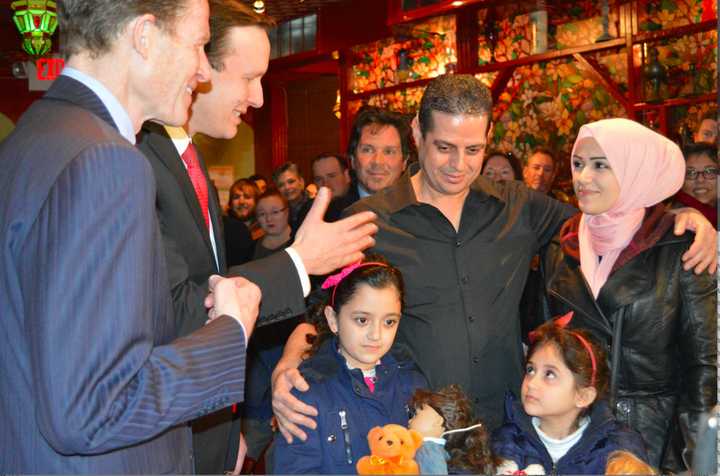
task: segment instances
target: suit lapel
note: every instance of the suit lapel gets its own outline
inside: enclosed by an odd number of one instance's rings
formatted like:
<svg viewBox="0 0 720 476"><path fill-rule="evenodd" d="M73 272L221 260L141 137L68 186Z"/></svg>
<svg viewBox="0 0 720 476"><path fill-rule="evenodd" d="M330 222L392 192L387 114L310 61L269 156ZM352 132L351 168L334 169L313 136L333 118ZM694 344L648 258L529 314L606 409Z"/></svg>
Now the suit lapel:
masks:
<svg viewBox="0 0 720 476"><path fill-rule="evenodd" d="M195 191L186 169L178 152L163 126L153 123L148 123L142 127L149 131L148 144L155 154L176 180L183 194L186 204L192 215L198 230L204 241L210 254L213 255L212 245L210 241L209 234Z"/></svg>

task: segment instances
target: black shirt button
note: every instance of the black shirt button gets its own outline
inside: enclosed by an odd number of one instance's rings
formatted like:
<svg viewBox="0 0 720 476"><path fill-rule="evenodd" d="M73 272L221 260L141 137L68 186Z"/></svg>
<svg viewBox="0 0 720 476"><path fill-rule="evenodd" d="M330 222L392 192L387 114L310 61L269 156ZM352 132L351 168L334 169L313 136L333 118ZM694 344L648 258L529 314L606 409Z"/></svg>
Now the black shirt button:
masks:
<svg viewBox="0 0 720 476"><path fill-rule="evenodd" d="M467 284L469 281L469 279L467 275L461 277L461 283L463 284Z"/></svg>
<svg viewBox="0 0 720 476"><path fill-rule="evenodd" d="M480 360L479 357L473 357L472 361L474 362L472 363L478 364Z"/></svg>
<svg viewBox="0 0 720 476"><path fill-rule="evenodd" d="M469 322L473 322L475 321L475 317L471 315L472 316L468 316L468 320Z"/></svg>
<svg viewBox="0 0 720 476"><path fill-rule="evenodd" d="M462 245L462 241L461 240L457 240L455 244L456 244L456 247L460 247Z"/></svg>

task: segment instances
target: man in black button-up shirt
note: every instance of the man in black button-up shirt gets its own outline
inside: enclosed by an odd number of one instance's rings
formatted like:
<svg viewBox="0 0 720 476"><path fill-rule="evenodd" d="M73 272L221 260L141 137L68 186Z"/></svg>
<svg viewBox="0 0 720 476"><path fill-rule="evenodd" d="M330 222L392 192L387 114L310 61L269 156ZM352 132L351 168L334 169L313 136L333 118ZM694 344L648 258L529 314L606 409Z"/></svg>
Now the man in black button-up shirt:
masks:
<svg viewBox="0 0 720 476"><path fill-rule="evenodd" d="M434 388L457 382L474 400L477 413L493 428L501 422L503 394L509 389L517 391L522 378L523 360L518 314L518 306L532 257L544 243L548 243L561 224L574 213L574 209L528 189L518 182L511 182L500 188L480 175L491 110L490 91L470 76L446 76L431 83L425 92L413 130L421 160L392 188L354 206L350 211L371 210L377 212L379 229L374 250L400 268L406 282L406 301L398 339L410 346L418 364Z"/></svg>
<svg viewBox="0 0 720 476"><path fill-rule="evenodd" d="M379 230L373 252L381 254L402 271L405 282L405 303L397 339L409 345L419 366L434 389L452 383L460 384L474 401L477 414L493 429L501 423L504 391L518 391L524 373L518 306L533 255L551 240L564 221L578 211L528 188L518 181L496 184L479 175L486 145L491 107L490 93L474 76L450 75L437 78L428 84L412 129L419 151L419 164L412 164L396 184L349 207L349 214L369 209L377 214ZM304 436L296 423L314 428L310 419L286 411L291 408L313 416L315 410L281 397L277 391L272 404L284 435ZM298 375L285 374L286 380L302 390L305 386ZM284 370L279 364L275 377Z"/></svg>

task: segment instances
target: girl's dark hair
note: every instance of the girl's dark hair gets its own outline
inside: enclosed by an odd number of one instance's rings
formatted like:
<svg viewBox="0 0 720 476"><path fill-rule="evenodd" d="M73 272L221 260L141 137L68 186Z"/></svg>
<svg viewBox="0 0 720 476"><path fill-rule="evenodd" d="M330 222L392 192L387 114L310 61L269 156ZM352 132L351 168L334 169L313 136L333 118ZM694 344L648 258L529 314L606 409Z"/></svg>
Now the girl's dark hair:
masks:
<svg viewBox="0 0 720 476"><path fill-rule="evenodd" d="M318 336L307 335L307 342L313 345L306 355L311 355L315 353L322 343L332 335L325 317L324 310L326 306L331 306L338 315L344 304L352 298L360 285L365 284L375 289L384 289L390 286L394 287L398 292L401 303L404 297L404 284L402 276L399 270L390 264L380 255L372 254L366 256L362 263L378 262L384 265L373 265L359 267L343 278L337 286L337 290L333 287L323 290L318 290L313 297L314 302L320 301L312 307L307 321L314 325ZM334 299L331 303L334 290Z"/></svg>
<svg viewBox="0 0 720 476"><path fill-rule="evenodd" d="M685 145L682 149L683 154L686 161L690 156L699 155L704 155L717 164L718 164L718 148L716 145L702 142L692 143Z"/></svg>
<svg viewBox="0 0 720 476"><path fill-rule="evenodd" d="M590 336L586 331L579 329L567 329L559 326L553 321L549 321L539 327L532 333L531 342L527 355L528 361L536 351L548 344L552 345L558 350L563 362L570 370L574 376L576 387L581 388L592 386L596 389L597 396L595 401L605 398L607 394L609 377L609 370L605 352ZM592 350L596 363L595 380L594 385L591 385L593 371L592 366L592 360L588 351L577 335L582 337L589 345ZM593 405L589 405L579 416L585 416L590 410Z"/></svg>
<svg viewBox="0 0 720 476"><path fill-rule="evenodd" d="M449 465L453 470L478 474L495 474L495 470L499 462L490 451L489 436L485 425L471 430L446 435L446 449L450 455ZM474 418L471 402L458 385L453 384L433 392L425 389L417 389L409 403L411 408L421 409L425 405L431 406L444 420L444 426L446 430L466 428L478 423Z"/></svg>

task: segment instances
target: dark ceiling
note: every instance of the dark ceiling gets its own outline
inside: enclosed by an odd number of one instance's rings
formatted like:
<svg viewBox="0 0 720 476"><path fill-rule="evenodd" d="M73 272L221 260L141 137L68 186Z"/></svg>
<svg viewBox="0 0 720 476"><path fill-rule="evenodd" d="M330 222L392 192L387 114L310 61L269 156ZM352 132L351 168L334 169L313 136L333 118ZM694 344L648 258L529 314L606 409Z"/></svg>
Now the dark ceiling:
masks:
<svg viewBox="0 0 720 476"><path fill-rule="evenodd" d="M264 0L266 10L265 14L274 18L278 23L293 18L307 15L317 11L323 6L339 2L345 0ZM251 6L255 0L243 0L243 2Z"/></svg>

